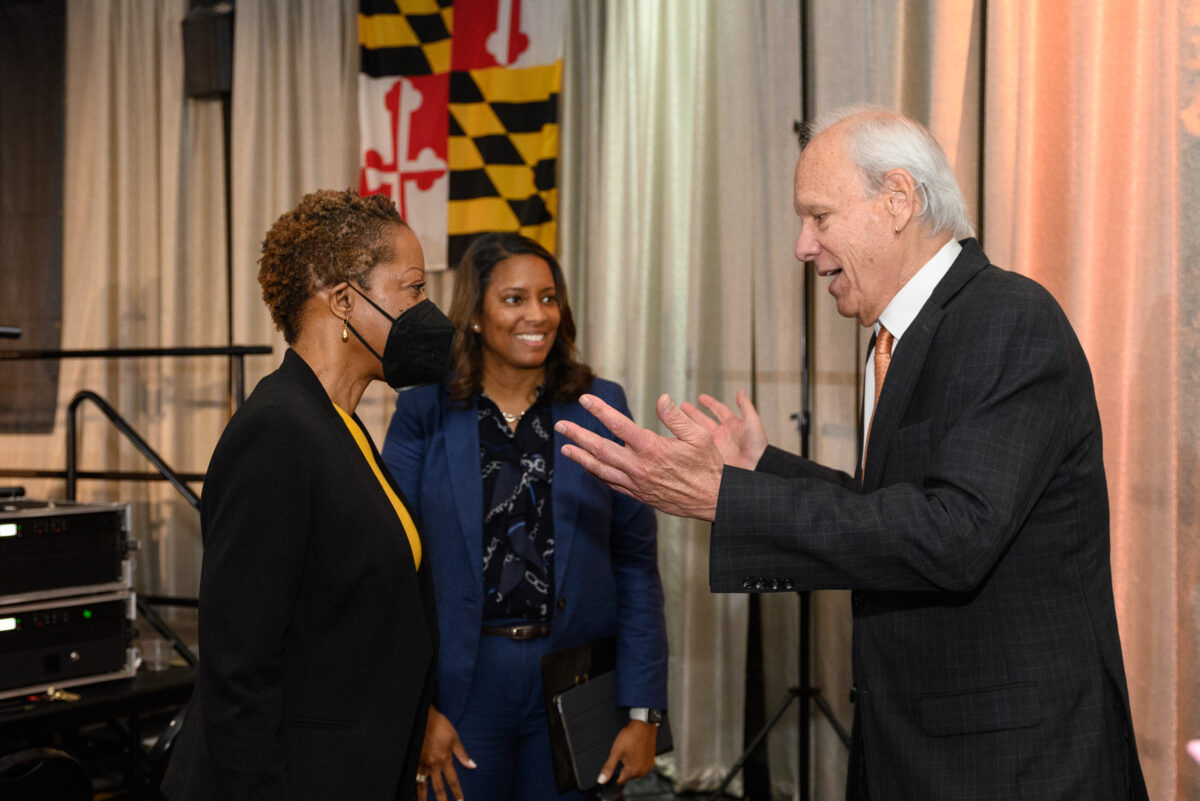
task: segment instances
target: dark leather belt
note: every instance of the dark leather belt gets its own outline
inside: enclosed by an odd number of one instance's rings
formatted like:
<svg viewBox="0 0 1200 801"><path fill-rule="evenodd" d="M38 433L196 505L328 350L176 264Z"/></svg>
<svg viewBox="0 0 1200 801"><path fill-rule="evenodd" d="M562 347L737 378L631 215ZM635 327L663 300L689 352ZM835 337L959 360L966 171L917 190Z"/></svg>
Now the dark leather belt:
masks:
<svg viewBox="0 0 1200 801"><path fill-rule="evenodd" d="M550 633L550 626L545 624L529 624L497 627L493 626L483 626L481 630L484 635L495 636L503 636L515 641L520 641L547 637Z"/></svg>

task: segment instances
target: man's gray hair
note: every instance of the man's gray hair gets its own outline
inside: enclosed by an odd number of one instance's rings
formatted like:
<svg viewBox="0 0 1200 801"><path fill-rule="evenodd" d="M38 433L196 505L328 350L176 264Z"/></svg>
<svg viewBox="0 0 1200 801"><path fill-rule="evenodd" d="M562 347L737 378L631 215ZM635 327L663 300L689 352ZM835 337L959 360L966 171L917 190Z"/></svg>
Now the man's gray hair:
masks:
<svg viewBox="0 0 1200 801"><path fill-rule="evenodd" d="M974 232L968 216L965 200L943 149L927 130L917 122L879 107L861 105L836 110L819 116L808 132L810 139L833 125L846 121L843 141L848 156L857 167L869 192L881 191L886 173L895 168L904 169L913 177L921 207L917 217L928 234L952 233L956 240L972 236Z"/></svg>

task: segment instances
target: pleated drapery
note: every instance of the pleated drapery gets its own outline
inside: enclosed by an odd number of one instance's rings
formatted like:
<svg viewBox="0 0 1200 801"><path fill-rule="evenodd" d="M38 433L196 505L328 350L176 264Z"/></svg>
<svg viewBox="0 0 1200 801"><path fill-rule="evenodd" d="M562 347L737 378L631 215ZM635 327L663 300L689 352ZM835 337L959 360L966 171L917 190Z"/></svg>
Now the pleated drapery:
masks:
<svg viewBox="0 0 1200 801"><path fill-rule="evenodd" d="M580 326L581 353L602 375L624 383L637 419L661 430L652 410L661 391L683 401L705 391L730 401L738 387L753 393L774 444L800 449L791 413L798 411L803 275L795 260L791 183L797 148L791 129L805 104L816 114L848 103L879 102L924 121L948 150L983 242L993 261L1045 283L1067 311L1092 364L1104 427L1111 504L1114 584L1139 746L1152 798L1200 798L1200 770L1182 750L1200 731L1200 430L1196 418L1200 303L1200 164L1200 4L1195 0L1069 0L1065 2L958 0L563 0L570 9L563 94L559 248ZM264 0L237 4L231 144L231 282L227 278L221 104L183 97L182 0L69 0L68 6L63 348L221 345L234 343L276 345L276 355L248 360L248 386L278 363L282 346L261 303L256 278L259 243L271 222L309 190L357 185L356 1ZM674 774L681 787L712 787L742 749L747 604L745 596L708 593L706 526L662 517L660 542L671 642L671 715L675 730ZM229 415L227 370L222 359L63 362L54 433L0 436L7 468L62 469L64 408L75 391L92 388L108 398L177 470L201 472ZM823 464L853 470L866 334L837 314L818 280L813 306L812 455ZM91 481L80 485L80 498L133 502L139 592L196 593L201 548L196 513L163 484ZM813 594L813 679L844 723L849 722L849 610L845 592ZM772 707L796 678L796 599L781 593L763 600L765 702ZM81 468L143 470L145 464L87 407L81 431ZM815 798L841 796L846 753L826 723L812 715ZM789 714L769 739L770 770L777 798L795 794L797 718ZM377 440L386 428L394 396L380 384L366 395L359 413ZM21 480L31 497L61 497L60 480ZM431 296L445 306L453 274L430 276Z"/></svg>
<svg viewBox="0 0 1200 801"><path fill-rule="evenodd" d="M564 90L561 253L580 327L582 352L599 374L624 384L636 419L661 431L654 409L657 396L668 391L678 402L706 392L731 400L738 387L751 391L774 440L798 448L794 425L787 416L799 408L799 335L795 325L803 275L792 254L798 227L791 205L792 168L799 151L792 124L799 118L799 8L789 0L748 4L691 2L605 3L573 1ZM684 789L713 788L742 751L747 597L709 593L707 525L660 515L659 552L666 593L671 656L670 691L676 783ZM797 616L795 595L765 598L767 696L772 706L796 680ZM771 739L772 769L782 792L795 781L796 716L791 716Z"/></svg>

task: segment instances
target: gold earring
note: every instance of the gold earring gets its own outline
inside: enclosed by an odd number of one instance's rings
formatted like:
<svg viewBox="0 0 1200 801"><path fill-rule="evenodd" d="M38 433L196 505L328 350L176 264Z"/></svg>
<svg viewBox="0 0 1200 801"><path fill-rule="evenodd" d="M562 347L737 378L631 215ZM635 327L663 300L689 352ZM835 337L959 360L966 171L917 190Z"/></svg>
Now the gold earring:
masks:
<svg viewBox="0 0 1200 801"><path fill-rule="evenodd" d="M343 318L343 329L341 335L341 339L343 343L347 342L349 337L348 322L347 318Z"/></svg>
<svg viewBox="0 0 1200 801"><path fill-rule="evenodd" d="M895 228L894 229L894 235L898 237L901 233L901 229L897 227Z"/></svg>

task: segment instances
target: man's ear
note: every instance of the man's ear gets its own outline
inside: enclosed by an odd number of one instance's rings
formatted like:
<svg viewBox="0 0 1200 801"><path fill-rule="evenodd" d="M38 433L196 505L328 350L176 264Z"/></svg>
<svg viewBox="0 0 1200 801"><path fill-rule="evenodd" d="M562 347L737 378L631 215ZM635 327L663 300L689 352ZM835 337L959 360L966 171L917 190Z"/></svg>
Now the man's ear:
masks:
<svg viewBox="0 0 1200 801"><path fill-rule="evenodd" d="M895 230L902 230L921 210L915 181L905 169L895 168L884 174L882 191L887 209L892 216Z"/></svg>

